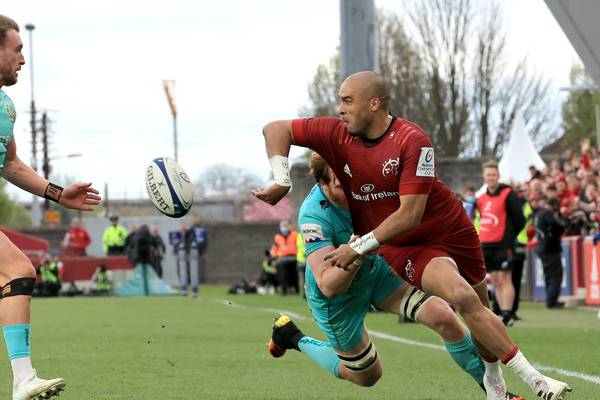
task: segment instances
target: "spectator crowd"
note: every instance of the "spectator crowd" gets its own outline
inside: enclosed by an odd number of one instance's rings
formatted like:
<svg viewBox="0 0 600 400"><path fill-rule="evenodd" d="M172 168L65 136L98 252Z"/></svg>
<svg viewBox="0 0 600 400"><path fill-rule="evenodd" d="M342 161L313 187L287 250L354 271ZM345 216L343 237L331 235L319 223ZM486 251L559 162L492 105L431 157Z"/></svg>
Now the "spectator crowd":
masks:
<svg viewBox="0 0 600 400"><path fill-rule="evenodd" d="M522 267L522 249L526 247L533 250L540 259L543 267L546 287L546 306L551 309L565 307L558 299L562 277L561 246L561 236L594 236L594 242L599 241L598 227L600 220L600 151L592 146L589 137L581 141L579 150L568 150L563 153L561 158L553 160L544 168L540 170L533 165L529 167L530 176L528 180L520 182L509 181L499 185L492 183L493 191L489 190L490 185L487 174L495 168L493 163L485 164L483 172L487 188L485 192L476 194L475 188L470 187L460 196L467 214L477 228L481 238L489 237L488 232L482 232L483 225L488 224L490 220L480 216L489 211L490 202L501 195L502 190L513 192L505 195L500 202L504 204L503 209L495 210L502 221L508 221L502 229L511 239L494 242L491 246L497 253L501 243L506 253L507 268L501 265L505 258L494 253L490 258L489 245L487 250L484 242L484 254L486 254L486 267L491 274L495 292L491 293L493 298L497 297L495 307L499 315L503 315L505 323L511 324L516 320ZM498 305L504 297L504 287L511 272L515 295L513 308L504 304L503 308ZM498 279L495 270L505 270L510 273L503 279ZM516 220L514 214L515 203L522 214ZM498 266L492 268L488 266L494 258L498 260ZM488 204L488 210L482 210L483 204ZM524 218L525 224L517 221Z"/></svg>
<svg viewBox="0 0 600 400"><path fill-rule="evenodd" d="M512 187L518 196L527 201L533 210L538 210L554 198L558 201L560 218L565 225L564 235L595 235L600 221L600 153L597 148L591 146L590 140L586 138L581 141L579 150L566 150L560 159L552 160L546 168L539 170L534 166L529 167L531 179L523 182L504 182ZM461 198L470 217L474 220L475 188L470 187L465 191ZM535 246L534 228L529 228L530 247Z"/></svg>

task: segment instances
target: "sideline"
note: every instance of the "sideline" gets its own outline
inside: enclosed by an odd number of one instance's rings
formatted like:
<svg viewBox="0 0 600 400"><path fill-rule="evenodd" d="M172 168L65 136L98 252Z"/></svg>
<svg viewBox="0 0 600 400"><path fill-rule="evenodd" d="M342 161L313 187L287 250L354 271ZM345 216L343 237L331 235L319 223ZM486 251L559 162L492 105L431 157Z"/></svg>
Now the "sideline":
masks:
<svg viewBox="0 0 600 400"><path fill-rule="evenodd" d="M275 315L281 313L283 313L295 319L304 321L312 319L303 315L288 311L279 309L271 308L254 307L242 305L228 300L214 298L209 301L215 303L241 309L251 309L270 313ZM600 376L597 376L576 371L572 371L545 365L533 362L533 366L539 370L553 372L562 375L577 378L595 384L600 385ZM414 346L422 347L439 350L446 351L444 346L407 339L378 331L368 330L369 334L374 337Z"/></svg>

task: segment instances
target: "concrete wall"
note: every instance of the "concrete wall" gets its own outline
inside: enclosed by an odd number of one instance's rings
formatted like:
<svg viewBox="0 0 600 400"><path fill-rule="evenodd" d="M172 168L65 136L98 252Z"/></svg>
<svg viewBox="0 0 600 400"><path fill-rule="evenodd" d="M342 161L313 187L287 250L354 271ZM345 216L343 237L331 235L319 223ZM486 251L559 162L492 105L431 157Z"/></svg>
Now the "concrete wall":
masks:
<svg viewBox="0 0 600 400"><path fill-rule="evenodd" d="M209 242L207 254L207 281L211 283L234 283L243 278L251 281L259 276L264 249L270 248L273 236L278 230L278 222L260 223L244 223L210 222L206 217ZM438 172L441 178L452 190L460 192L470 185L477 188L482 184L481 173L482 160L467 160L439 159L438 164ZM296 224L298 208L314 183L308 175L308 166L296 164L292 168L293 191L289 195L292 201L292 222ZM174 219L163 216L151 216L147 217L123 217L120 222L128 227L131 223L142 224L157 224L163 240L168 244L168 232L178 230L182 222L191 223L191 217ZM83 224L89 231L93 241L88 251L89 255L102 256L102 235L109 222L106 218L83 218ZM163 262L164 278L170 284L177 284L176 259L169 245L168 252ZM58 249L59 242L63 240L66 230L47 230L30 230L25 232L43 237L50 242L51 249ZM216 206L221 213L225 208ZM227 215L218 215L222 219L226 219Z"/></svg>
<svg viewBox="0 0 600 400"><path fill-rule="evenodd" d="M482 158L458 160L454 158L441 158L437 160L437 172L439 177L453 192L462 193L467 187L472 186L476 188L476 190L483 185L482 170L482 166L487 160Z"/></svg>
<svg viewBox="0 0 600 400"><path fill-rule="evenodd" d="M292 192L288 194L291 200L292 205L291 216L292 223L296 225L300 205L308 194L315 182L308 174L309 169L306 164L294 164L291 169L291 177L293 184Z"/></svg>
<svg viewBox="0 0 600 400"><path fill-rule="evenodd" d="M260 274L264 251L271 248L273 235L278 231L278 223L244 223L242 224L229 224L207 225L209 244L206 256L207 260L207 277L211 283L233 283L238 281L242 278L249 280L255 280Z"/></svg>
<svg viewBox="0 0 600 400"><path fill-rule="evenodd" d="M278 231L278 223L243 223L239 224L213 223L206 225L209 243L206 255L207 265L206 278L208 283L235 283L241 279L254 280L259 276L264 250L271 247L273 235ZM164 277L165 281L173 285L177 285L176 257L168 243L168 231L177 231L182 222L191 223L191 218L187 217L176 219L159 216L157 217L134 217L122 218L120 222L126 226L135 223L139 225L146 224L157 224L162 238L167 246L167 253L163 263ZM88 249L88 254L92 256L102 256L102 235L109 222L106 218L90 219L84 218L83 223L92 238L92 243ZM57 249L65 234L65 230L30 230L26 232L44 238L50 242L51 249Z"/></svg>

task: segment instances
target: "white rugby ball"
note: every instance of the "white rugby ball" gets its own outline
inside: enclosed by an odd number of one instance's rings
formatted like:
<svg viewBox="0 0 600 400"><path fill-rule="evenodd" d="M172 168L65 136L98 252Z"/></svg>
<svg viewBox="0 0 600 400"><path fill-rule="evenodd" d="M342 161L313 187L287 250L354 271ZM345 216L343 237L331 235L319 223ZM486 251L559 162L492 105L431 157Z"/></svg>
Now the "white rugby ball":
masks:
<svg viewBox="0 0 600 400"><path fill-rule="evenodd" d="M170 217L177 218L184 216L190 210L193 200L193 186L187 174L179 164L175 160L164 157L160 157L154 159L150 165L146 169L145 181L148 194L154 206L162 213Z"/></svg>

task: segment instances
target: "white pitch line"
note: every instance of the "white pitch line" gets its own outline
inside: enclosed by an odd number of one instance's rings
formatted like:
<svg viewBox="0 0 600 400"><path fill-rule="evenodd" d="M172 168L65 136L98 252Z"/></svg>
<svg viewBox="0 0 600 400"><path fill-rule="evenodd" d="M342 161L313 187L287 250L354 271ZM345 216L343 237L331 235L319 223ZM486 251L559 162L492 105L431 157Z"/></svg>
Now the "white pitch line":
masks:
<svg viewBox="0 0 600 400"><path fill-rule="evenodd" d="M289 311L279 309L269 308L260 308L247 306L232 302L228 300L220 299L212 299L209 301L229 306L236 308L245 309L251 308L250 309L267 312L275 314L285 314L296 319L301 320L305 320L310 319L303 315L299 314Z"/></svg>
<svg viewBox="0 0 600 400"><path fill-rule="evenodd" d="M542 365L537 363L533 363L534 367L540 370L554 372L566 376L578 378L595 384L600 385L600 377L588 374L575 371L571 371L559 368L551 367Z"/></svg>
<svg viewBox="0 0 600 400"><path fill-rule="evenodd" d="M597 376L576 371L572 371L536 363L534 363L534 367L540 370L545 371L554 372L565 376L577 378L594 384L600 385L600 376ZM368 330L369 334L374 337L414 346L429 348L437 350L446 351L444 346L407 339L381 332L370 330ZM269 308L252 307L238 304L227 300L219 299L212 299L211 302L212 302L243 309L251 309L275 314L282 313L292 317L298 320L308 320L310 318L303 315L288 311L279 309Z"/></svg>
<svg viewBox="0 0 600 400"><path fill-rule="evenodd" d="M370 336L388 340L405 344L423 347L439 350L445 351L446 350L444 346L421 342L413 340L407 339L392 335L381 332L371 330L367 330Z"/></svg>

